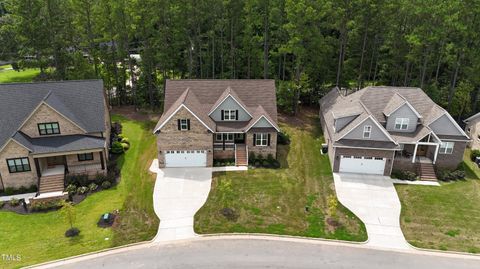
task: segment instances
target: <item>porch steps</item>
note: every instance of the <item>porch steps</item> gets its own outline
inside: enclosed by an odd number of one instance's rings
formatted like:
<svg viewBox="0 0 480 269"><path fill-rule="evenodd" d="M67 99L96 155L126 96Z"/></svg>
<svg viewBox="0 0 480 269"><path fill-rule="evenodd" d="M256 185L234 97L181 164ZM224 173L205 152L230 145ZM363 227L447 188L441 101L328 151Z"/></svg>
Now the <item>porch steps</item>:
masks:
<svg viewBox="0 0 480 269"><path fill-rule="evenodd" d="M237 144L236 149L236 153L235 151L236 157L236 166L248 166L248 157L246 151L246 145Z"/></svg>
<svg viewBox="0 0 480 269"><path fill-rule="evenodd" d="M433 181L437 181L437 178L435 172L434 167L432 163L422 163L422 161L419 165L418 169L419 171L420 180Z"/></svg>
<svg viewBox="0 0 480 269"><path fill-rule="evenodd" d="M60 174L56 175L42 176L40 179L40 183L39 192L40 194L52 192L63 192L64 188L64 176L63 174Z"/></svg>

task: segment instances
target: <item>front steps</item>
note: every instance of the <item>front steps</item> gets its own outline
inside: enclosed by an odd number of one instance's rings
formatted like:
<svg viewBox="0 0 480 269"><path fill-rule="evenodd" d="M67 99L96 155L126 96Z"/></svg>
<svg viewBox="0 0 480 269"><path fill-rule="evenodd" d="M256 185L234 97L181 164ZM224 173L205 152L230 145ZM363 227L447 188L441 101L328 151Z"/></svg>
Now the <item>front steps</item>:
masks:
<svg viewBox="0 0 480 269"><path fill-rule="evenodd" d="M418 165L418 174L420 178L420 180L431 181L437 181L437 179L434 167L432 163L424 162L420 162Z"/></svg>
<svg viewBox="0 0 480 269"><path fill-rule="evenodd" d="M235 158L236 156L236 166L248 166L248 158L247 154L246 145L242 144L237 144L236 147Z"/></svg>
<svg viewBox="0 0 480 269"><path fill-rule="evenodd" d="M41 194L55 192L63 192L64 188L64 174L58 174L56 175L42 176L40 179L39 193Z"/></svg>

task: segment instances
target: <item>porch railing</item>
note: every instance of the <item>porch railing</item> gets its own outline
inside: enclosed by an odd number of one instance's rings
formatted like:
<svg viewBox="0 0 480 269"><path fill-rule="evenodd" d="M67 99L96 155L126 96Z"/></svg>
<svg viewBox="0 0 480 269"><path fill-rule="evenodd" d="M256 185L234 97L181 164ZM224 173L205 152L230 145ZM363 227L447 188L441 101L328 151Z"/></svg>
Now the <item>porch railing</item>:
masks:
<svg viewBox="0 0 480 269"><path fill-rule="evenodd" d="M235 144L235 155L234 153L235 159L235 166L237 166L237 144Z"/></svg>

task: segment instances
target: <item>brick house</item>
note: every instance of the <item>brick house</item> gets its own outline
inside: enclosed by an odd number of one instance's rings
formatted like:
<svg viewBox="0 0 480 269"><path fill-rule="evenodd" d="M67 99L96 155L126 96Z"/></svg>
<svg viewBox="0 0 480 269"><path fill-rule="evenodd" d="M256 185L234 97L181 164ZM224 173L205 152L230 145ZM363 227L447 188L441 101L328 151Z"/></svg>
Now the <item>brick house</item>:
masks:
<svg viewBox="0 0 480 269"><path fill-rule="evenodd" d="M277 133L279 129L277 121L276 93L274 80L167 80L165 84L165 99L164 111L154 131L157 137L159 167L192 167L213 166L213 159L235 159L236 165L248 165L248 153L265 156L271 155L276 159L277 147Z"/></svg>
<svg viewBox="0 0 480 269"><path fill-rule="evenodd" d="M449 169L455 169L462 161L465 148L470 139L445 109L434 103L420 88L400 87L368 87L345 96L335 88L320 100L320 117L325 139L328 146L328 153L334 172L346 172L390 175L393 169L408 170L418 173L423 179L435 179L434 167Z"/></svg>
<svg viewBox="0 0 480 269"><path fill-rule="evenodd" d="M0 85L0 189L15 188L37 185L40 194L63 191L65 174L87 174L91 176L100 173L106 173L106 166L110 133L110 117L103 90L103 83L100 79L99 80L1 84Z"/></svg>
<svg viewBox="0 0 480 269"><path fill-rule="evenodd" d="M480 113L477 113L466 119L464 121L466 125L465 129L466 133L470 136L471 140L469 144L469 146L473 149L480 149Z"/></svg>

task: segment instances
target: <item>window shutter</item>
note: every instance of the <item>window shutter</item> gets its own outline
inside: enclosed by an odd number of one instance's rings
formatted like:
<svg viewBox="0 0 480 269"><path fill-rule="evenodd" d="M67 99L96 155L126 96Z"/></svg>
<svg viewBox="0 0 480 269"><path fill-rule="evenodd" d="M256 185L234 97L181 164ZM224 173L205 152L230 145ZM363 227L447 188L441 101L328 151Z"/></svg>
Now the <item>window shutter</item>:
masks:
<svg viewBox="0 0 480 269"><path fill-rule="evenodd" d="M238 120L238 110L236 110L235 113L235 120Z"/></svg>
<svg viewBox="0 0 480 269"><path fill-rule="evenodd" d="M221 110L221 119L223 122L224 118L224 110Z"/></svg>
<svg viewBox="0 0 480 269"><path fill-rule="evenodd" d="M253 134L253 146L256 146L256 134Z"/></svg>
<svg viewBox="0 0 480 269"><path fill-rule="evenodd" d="M178 130L181 130L181 120L179 119L178 118L177 123Z"/></svg>
<svg viewBox="0 0 480 269"><path fill-rule="evenodd" d="M269 132L268 136L267 145L270 146L271 135Z"/></svg>
<svg viewBox="0 0 480 269"><path fill-rule="evenodd" d="M187 130L190 130L190 119L187 119Z"/></svg>

